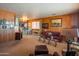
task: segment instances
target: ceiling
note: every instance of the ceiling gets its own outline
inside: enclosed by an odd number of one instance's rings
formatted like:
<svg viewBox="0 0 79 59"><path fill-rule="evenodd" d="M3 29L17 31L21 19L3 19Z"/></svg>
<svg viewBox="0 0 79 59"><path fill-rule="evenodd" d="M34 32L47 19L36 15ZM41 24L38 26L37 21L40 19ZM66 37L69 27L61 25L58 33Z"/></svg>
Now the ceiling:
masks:
<svg viewBox="0 0 79 59"><path fill-rule="evenodd" d="M76 11L79 10L79 4L77 3L0 3L0 8L3 9L11 11L16 13L18 17L19 16L23 16L21 15L29 17L30 18L40 18L49 16L60 15L68 14Z"/></svg>

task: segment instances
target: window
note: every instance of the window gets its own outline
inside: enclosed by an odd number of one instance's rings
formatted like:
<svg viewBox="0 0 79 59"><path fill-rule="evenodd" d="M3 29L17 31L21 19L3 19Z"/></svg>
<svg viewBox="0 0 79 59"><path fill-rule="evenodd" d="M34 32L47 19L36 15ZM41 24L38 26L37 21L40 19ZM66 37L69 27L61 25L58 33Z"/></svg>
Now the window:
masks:
<svg viewBox="0 0 79 59"><path fill-rule="evenodd" d="M32 22L32 29L40 29L40 22Z"/></svg>

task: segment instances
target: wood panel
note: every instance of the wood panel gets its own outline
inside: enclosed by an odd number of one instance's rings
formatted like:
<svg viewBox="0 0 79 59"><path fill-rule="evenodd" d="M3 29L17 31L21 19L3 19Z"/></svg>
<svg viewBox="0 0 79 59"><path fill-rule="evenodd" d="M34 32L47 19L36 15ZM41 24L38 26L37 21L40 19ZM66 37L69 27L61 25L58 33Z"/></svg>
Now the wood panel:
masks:
<svg viewBox="0 0 79 59"><path fill-rule="evenodd" d="M29 20L29 23L32 23L32 21L39 21L40 19L41 23L48 23L49 25L48 29L45 29L45 30L48 30L48 31L58 31L61 32L61 31L63 28L71 28L72 27L72 14L68 14L68 15L61 15L61 16L49 16L50 17L40 18L35 20ZM62 26L61 27L53 27L51 26L52 25L51 20L53 20L53 19L58 19L58 18L61 18L62 19ZM32 27L30 26L30 28ZM44 29L43 30L44 30Z"/></svg>
<svg viewBox="0 0 79 59"><path fill-rule="evenodd" d="M14 28L12 29L6 29L0 28L0 42L10 41L11 40L16 40L14 39L15 37L15 33ZM15 18L16 14L12 12L0 9L0 20L12 21L13 23L15 20Z"/></svg>

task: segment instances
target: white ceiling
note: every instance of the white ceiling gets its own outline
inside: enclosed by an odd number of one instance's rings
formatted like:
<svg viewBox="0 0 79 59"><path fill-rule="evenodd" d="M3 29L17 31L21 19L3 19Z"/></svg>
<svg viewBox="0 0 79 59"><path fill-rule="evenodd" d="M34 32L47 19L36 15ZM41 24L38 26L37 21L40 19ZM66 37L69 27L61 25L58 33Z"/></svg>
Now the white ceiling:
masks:
<svg viewBox="0 0 79 59"><path fill-rule="evenodd" d="M30 18L38 18L50 16L59 15L67 14L73 12L77 11L79 8L79 4L77 3L0 3L0 8L3 9L8 10L14 12L19 16L23 16L22 15L26 16Z"/></svg>

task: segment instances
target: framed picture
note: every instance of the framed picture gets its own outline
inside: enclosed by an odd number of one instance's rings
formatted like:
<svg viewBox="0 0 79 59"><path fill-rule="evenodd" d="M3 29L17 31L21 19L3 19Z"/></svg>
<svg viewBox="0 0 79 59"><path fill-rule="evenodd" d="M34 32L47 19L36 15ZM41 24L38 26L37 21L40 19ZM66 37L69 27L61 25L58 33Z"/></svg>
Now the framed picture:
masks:
<svg viewBox="0 0 79 59"><path fill-rule="evenodd" d="M48 23L42 23L42 28L47 29L48 29L49 25Z"/></svg>
<svg viewBox="0 0 79 59"><path fill-rule="evenodd" d="M54 19L50 22L52 22L52 27L61 27L62 25L62 19Z"/></svg>

